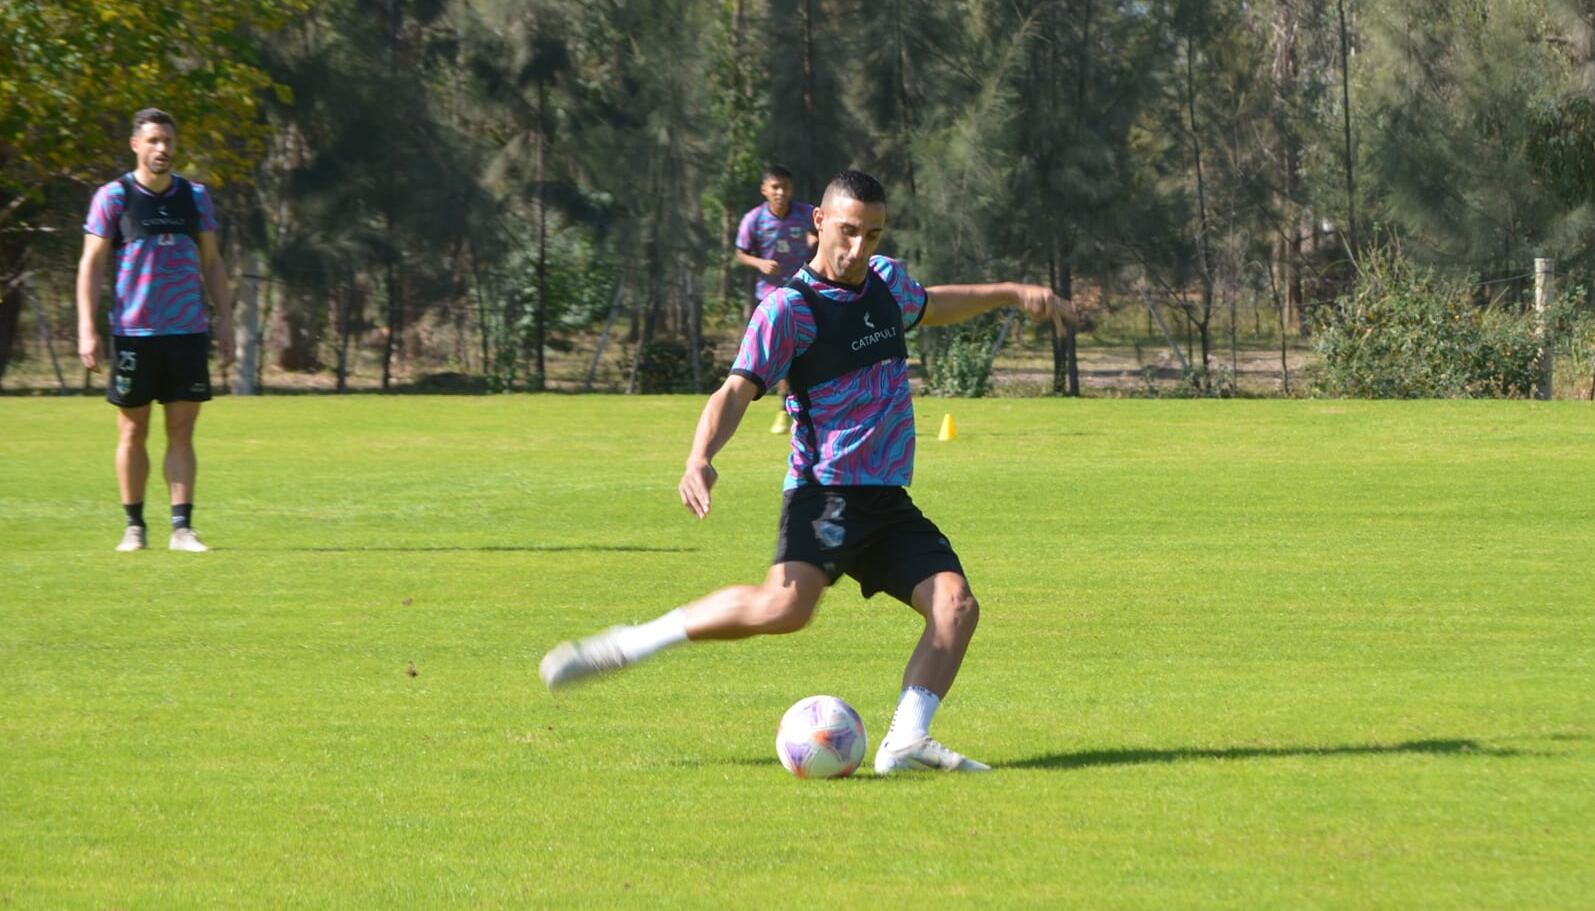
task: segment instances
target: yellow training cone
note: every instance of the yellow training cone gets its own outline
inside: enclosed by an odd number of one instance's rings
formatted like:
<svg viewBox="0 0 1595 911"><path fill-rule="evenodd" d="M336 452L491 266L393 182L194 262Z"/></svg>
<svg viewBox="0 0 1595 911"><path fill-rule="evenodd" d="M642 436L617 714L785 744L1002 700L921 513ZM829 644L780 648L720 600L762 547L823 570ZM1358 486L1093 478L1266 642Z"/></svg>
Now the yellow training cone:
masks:
<svg viewBox="0 0 1595 911"><path fill-rule="evenodd" d="M790 424L788 416L784 410L778 412L774 422L769 431L773 434L784 434L790 431Z"/></svg>
<svg viewBox="0 0 1595 911"><path fill-rule="evenodd" d="M941 441L949 441L955 439L957 435L957 431L953 416L949 413L944 415L937 438Z"/></svg>

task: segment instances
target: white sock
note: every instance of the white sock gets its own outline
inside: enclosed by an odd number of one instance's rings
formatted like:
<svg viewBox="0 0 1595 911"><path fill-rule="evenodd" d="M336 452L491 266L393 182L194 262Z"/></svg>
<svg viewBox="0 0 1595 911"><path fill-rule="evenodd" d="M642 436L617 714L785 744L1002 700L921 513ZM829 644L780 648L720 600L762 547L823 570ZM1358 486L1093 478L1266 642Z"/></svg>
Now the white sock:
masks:
<svg viewBox="0 0 1595 911"><path fill-rule="evenodd" d="M651 621L639 625L624 627L617 633L620 650L628 662L633 663L648 657L665 648L687 641L683 609L677 608Z"/></svg>
<svg viewBox="0 0 1595 911"><path fill-rule="evenodd" d="M923 687L909 686L902 691L897 708L890 726L881 744L882 748L897 748L927 735L930 722L940 703L940 697Z"/></svg>

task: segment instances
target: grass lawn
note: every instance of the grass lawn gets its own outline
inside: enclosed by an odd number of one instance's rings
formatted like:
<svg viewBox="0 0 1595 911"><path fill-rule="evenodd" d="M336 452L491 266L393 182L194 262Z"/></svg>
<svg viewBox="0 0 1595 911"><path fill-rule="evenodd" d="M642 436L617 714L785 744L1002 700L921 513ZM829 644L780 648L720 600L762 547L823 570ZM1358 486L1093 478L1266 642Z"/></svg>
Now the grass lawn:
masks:
<svg viewBox="0 0 1595 911"><path fill-rule="evenodd" d="M673 492L701 400L694 398L224 398L201 417L197 524L216 551L202 556L166 552L159 467L151 487L152 551L120 555L112 409L90 399L0 398L0 909L706 907L1589 907L1595 880L1595 411L1583 403L1461 402L922 400L916 500L955 542L983 604L982 628L934 730L948 744L997 767L991 775L800 781L783 772L772 751L775 725L790 702L821 691L847 698L883 734L919 623L905 607L838 584L807 631L789 637L681 648L617 678L550 697L534 676L538 656L557 640L653 615L720 585L760 578L772 548L785 441L766 432L774 405L761 401L723 456L714 515L697 523ZM958 418L958 441L933 439L946 410Z"/></svg>

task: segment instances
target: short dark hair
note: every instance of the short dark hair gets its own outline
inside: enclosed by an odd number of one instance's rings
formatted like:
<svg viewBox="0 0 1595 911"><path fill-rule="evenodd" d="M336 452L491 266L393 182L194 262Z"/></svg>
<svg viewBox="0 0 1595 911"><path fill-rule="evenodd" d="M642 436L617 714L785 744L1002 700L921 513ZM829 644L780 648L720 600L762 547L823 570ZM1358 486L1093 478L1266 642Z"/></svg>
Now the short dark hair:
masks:
<svg viewBox="0 0 1595 911"><path fill-rule="evenodd" d="M832 178L825 189L824 197L828 198L834 194L850 198L862 203L886 203L886 194L884 188L878 180L869 174L860 171L849 169L839 173Z"/></svg>
<svg viewBox="0 0 1595 911"><path fill-rule="evenodd" d="M175 132L177 128L174 118L166 112L157 108L152 107L139 110L134 115L132 121L132 134L137 135L143 125L151 123L169 126Z"/></svg>
<svg viewBox="0 0 1595 911"><path fill-rule="evenodd" d="M769 163L765 165L762 174L761 181L776 178L790 180L793 178L792 172L785 166L777 163Z"/></svg>

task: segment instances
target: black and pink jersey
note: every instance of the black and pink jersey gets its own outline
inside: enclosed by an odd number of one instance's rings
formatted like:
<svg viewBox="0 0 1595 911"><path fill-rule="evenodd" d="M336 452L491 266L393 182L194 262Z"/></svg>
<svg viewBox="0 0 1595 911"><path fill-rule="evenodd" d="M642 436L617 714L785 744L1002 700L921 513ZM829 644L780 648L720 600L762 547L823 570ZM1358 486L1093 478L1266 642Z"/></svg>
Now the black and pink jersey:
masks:
<svg viewBox="0 0 1595 911"><path fill-rule="evenodd" d="M759 275L755 286L756 299L761 300L788 281L808 259L808 234L814 231L813 206L800 202L792 202L784 218L777 217L765 203L747 212L741 220L736 241L737 248L755 257L774 260L780 265L780 274L774 277Z"/></svg>
<svg viewBox="0 0 1595 911"><path fill-rule="evenodd" d="M115 251L116 267L110 327L113 336L151 336L201 333L209 331L197 238L185 233L151 233L143 237L127 240ZM203 185L175 178L166 192L157 195L143 187L130 175L100 187L93 198L84 226L84 232L109 239L117 238L118 224L128 205L127 189L146 195L157 210L169 199L175 204L178 192L191 192L200 232L215 232L218 226L211 198Z"/></svg>
<svg viewBox="0 0 1595 911"><path fill-rule="evenodd" d="M783 404L795 421L785 489L809 484L834 485L908 486L912 479L916 436L907 359L895 356L807 387L803 401L794 393ZM761 301L747 327L731 372L751 379L765 391L788 376L795 358L806 353L819 334L815 317L801 292L782 286ZM843 305L863 302L870 282L880 282L900 309L902 332L916 327L928 302L925 289L908 275L902 264L886 256L872 256L866 286L850 287L825 280L806 267L800 269L791 281L804 283L818 295ZM861 324L855 344L878 339L881 331Z"/></svg>

